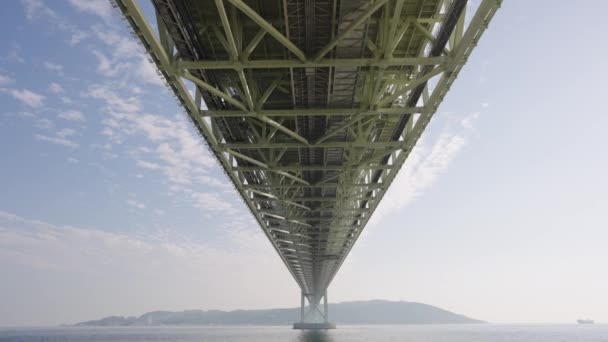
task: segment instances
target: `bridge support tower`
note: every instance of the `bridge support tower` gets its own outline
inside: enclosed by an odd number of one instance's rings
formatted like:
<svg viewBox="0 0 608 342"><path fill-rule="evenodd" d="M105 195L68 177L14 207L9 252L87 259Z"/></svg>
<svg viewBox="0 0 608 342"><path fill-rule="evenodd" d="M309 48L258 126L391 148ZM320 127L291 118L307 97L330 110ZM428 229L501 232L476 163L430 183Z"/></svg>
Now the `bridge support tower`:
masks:
<svg viewBox="0 0 608 342"><path fill-rule="evenodd" d="M308 295L304 293L301 294L300 321L293 324L293 329L306 330L320 330L335 329L336 325L329 322L328 302L327 291L320 296L318 295ZM323 300L323 307L321 311L320 304L322 298ZM308 306L306 306L306 301L308 301Z"/></svg>

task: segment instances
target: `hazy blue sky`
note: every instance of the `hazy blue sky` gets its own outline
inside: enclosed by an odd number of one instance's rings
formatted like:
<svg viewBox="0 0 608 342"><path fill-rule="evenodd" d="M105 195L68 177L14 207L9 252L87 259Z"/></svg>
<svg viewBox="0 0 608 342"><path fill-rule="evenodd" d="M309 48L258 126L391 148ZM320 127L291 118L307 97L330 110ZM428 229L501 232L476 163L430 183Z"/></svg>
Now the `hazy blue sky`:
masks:
<svg viewBox="0 0 608 342"><path fill-rule="evenodd" d="M120 14L106 3L82 0L52 1L25 0L4 2L0 18L0 198L0 326L68 323L110 315L138 315L148 310L221 309L298 306L299 290L244 206L128 32ZM424 302L493 322L571 322L584 316L608 323L608 154L605 147L608 122L605 106L608 49L605 42L607 4L603 1L548 1L506 0L370 224L329 290L330 302L376 298Z"/></svg>

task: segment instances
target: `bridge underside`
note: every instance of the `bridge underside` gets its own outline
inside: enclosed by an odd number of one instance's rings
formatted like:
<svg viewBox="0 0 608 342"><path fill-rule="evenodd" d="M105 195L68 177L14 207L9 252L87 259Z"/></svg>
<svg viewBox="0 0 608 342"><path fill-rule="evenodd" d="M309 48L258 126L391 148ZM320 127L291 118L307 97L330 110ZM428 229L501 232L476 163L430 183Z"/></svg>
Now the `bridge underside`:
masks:
<svg viewBox="0 0 608 342"><path fill-rule="evenodd" d="M470 20L465 20L467 0L153 0L158 35L147 21L134 0L115 0L161 73L202 135L296 281L311 306L317 307L327 288L476 44L500 4L500 0L483 0Z"/></svg>

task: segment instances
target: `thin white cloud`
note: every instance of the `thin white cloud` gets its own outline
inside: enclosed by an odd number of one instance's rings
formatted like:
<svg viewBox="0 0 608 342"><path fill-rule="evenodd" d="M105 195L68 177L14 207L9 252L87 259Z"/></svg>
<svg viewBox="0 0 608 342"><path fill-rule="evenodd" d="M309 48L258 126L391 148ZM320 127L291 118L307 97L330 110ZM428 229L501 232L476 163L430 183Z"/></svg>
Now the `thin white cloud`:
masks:
<svg viewBox="0 0 608 342"><path fill-rule="evenodd" d="M136 165L142 168L150 170L154 170L161 169L161 167L159 164L146 161L142 160L138 160Z"/></svg>
<svg viewBox="0 0 608 342"><path fill-rule="evenodd" d="M26 105L32 107L36 108L42 106L45 99L45 96L34 92L27 89L9 89L5 88L1 90L9 94Z"/></svg>
<svg viewBox="0 0 608 342"><path fill-rule="evenodd" d="M126 202L128 205L138 209L144 209L146 208L145 204L142 203L133 199L130 199L126 200Z"/></svg>
<svg viewBox="0 0 608 342"><path fill-rule="evenodd" d="M17 112L16 114L18 117L31 119L36 117L36 115L30 112L22 111L21 112Z"/></svg>
<svg viewBox="0 0 608 342"><path fill-rule="evenodd" d="M118 111L131 113L140 111L142 107L138 98L134 97L128 97L126 98L119 96L107 86L97 85L92 85L88 90L88 92L84 95L94 98L102 100L112 109Z"/></svg>
<svg viewBox="0 0 608 342"><path fill-rule="evenodd" d="M61 138L66 138L72 136L76 134L76 131L72 129L68 128L63 128L56 133L57 136Z"/></svg>
<svg viewBox="0 0 608 342"><path fill-rule="evenodd" d="M85 121L84 116L81 111L75 110L65 110L67 111L62 111L58 114L58 118L69 121Z"/></svg>
<svg viewBox="0 0 608 342"><path fill-rule="evenodd" d="M21 54L19 46L18 46L11 48L6 54L0 57L0 61L15 63L21 63L19 64L25 63L25 59L21 56Z"/></svg>
<svg viewBox="0 0 608 342"><path fill-rule="evenodd" d="M72 157L68 157L67 160L70 163L75 164L79 163L79 160L76 158Z"/></svg>
<svg viewBox="0 0 608 342"><path fill-rule="evenodd" d="M201 209L202 214L213 212L237 212L232 204L218 193L209 192L209 187L224 190L231 189L230 184L223 179L218 179L210 174L211 169L217 167L217 163L205 148L202 140L195 132L187 118L179 114L172 118L146 113L140 99L131 92L118 92L106 85L92 85L85 95L103 101L102 110L105 114L101 133L109 139L108 148L116 144L126 145L130 141L135 141L143 137L149 140L145 147L129 150L129 156L135 160L138 167L149 171L162 173L168 182L168 196L176 195L180 204L187 204Z"/></svg>
<svg viewBox="0 0 608 342"><path fill-rule="evenodd" d="M204 143L194 131L190 122L183 116L173 118L147 113L139 97L142 92L133 81L138 80L145 84L163 85L163 81L152 64L145 58L145 51L138 45L136 40L120 31L104 25L93 25L92 34L107 47L91 51L97 60L97 72L109 79L106 83L91 85L84 95L104 102L102 109L105 115L100 133L109 140L103 149L110 150L116 145L126 146L130 141L135 141L143 136L149 140L147 151L128 152L139 168L162 173L166 178L171 193L181 192L191 199L190 204L201 207L207 201L217 200L216 210L229 208L230 204L222 201L221 197L214 198L194 186L209 186L226 189L230 187L225 181L217 179L208 173L213 168L217 166L215 160L204 147ZM192 192L202 195L192 196Z"/></svg>
<svg viewBox="0 0 608 342"><path fill-rule="evenodd" d="M149 84L162 86L164 83L162 79L158 74L153 64L149 62L145 55L145 51L138 45L136 40L118 31L104 27L95 26L92 31L100 41L106 44L109 49L109 53L98 50L93 50L92 52L98 60L97 71L101 74L107 77L120 77L122 78L135 77L145 84Z"/></svg>
<svg viewBox="0 0 608 342"><path fill-rule="evenodd" d="M126 58L135 58L140 59L144 50L139 47L136 40L131 37L112 29L94 26L93 31L99 40L107 45L111 49L113 57L125 59Z"/></svg>
<svg viewBox="0 0 608 342"><path fill-rule="evenodd" d="M109 137L113 137L114 136L114 132L111 128L107 127L106 127L101 130L102 135L104 135Z"/></svg>
<svg viewBox="0 0 608 342"><path fill-rule="evenodd" d="M26 17L29 21L42 17L57 18L57 14L52 10L45 5L43 1L39 0L21 0L24 7Z"/></svg>
<svg viewBox="0 0 608 342"><path fill-rule="evenodd" d="M142 56L142 57L137 68L137 74L145 83L162 86L164 83L160 75L158 75L156 70L152 63L149 62L146 58Z"/></svg>
<svg viewBox="0 0 608 342"><path fill-rule="evenodd" d="M132 93L136 94L140 95L138 94L143 94L144 92L144 90L140 87L133 85L130 90Z"/></svg>
<svg viewBox="0 0 608 342"><path fill-rule="evenodd" d="M48 61L47 61L43 63L43 65L47 70L59 72L63 70L64 69L63 65L62 65Z"/></svg>
<svg viewBox="0 0 608 342"><path fill-rule="evenodd" d="M54 137L46 135L39 134L35 134L34 137L38 140L44 141L63 146L71 148L78 148L79 144L73 141L66 139L58 137Z"/></svg>
<svg viewBox="0 0 608 342"><path fill-rule="evenodd" d="M98 61L97 71L101 74L107 77L116 76L122 71L127 69L129 65L128 64L116 62L107 57L106 55L101 52L97 50L93 50L92 53L97 57Z"/></svg>
<svg viewBox="0 0 608 342"><path fill-rule="evenodd" d="M157 160L154 161L168 178L170 182L178 184L190 184L199 182L206 171L215 166L216 162L205 149L201 140L192 130L186 118L180 117L172 119L157 115L142 113L143 107L137 97L120 95L105 86L93 85L89 90L87 95L101 100L106 103L105 110L108 117L102 122L106 127L102 131L114 142L120 142L134 135L143 135L157 146L147 153L153 153ZM141 168L146 164L139 163Z"/></svg>
<svg viewBox="0 0 608 342"><path fill-rule="evenodd" d="M218 194L205 191L196 191L190 187L196 184L226 189L230 187L228 183L206 174L209 169L216 166L216 162L208 153L204 147L200 138L193 132L186 118L178 117L172 120L164 117L139 112L143 109L137 97L127 97L120 95L104 86L92 86L88 94L105 102L104 110L107 116L103 123L106 127L101 131L114 142L121 142L134 136L144 136L157 147L153 148L148 147L130 151L131 155L136 158L136 165L143 169L163 172L170 184L171 193L179 192L188 195L192 205L205 211L234 211L233 205Z"/></svg>
<svg viewBox="0 0 608 342"><path fill-rule="evenodd" d="M234 207L227 201L223 199L215 193L203 192L196 192L191 195L193 202L195 207L207 211L221 211L226 213L230 212L234 212Z"/></svg>
<svg viewBox="0 0 608 342"><path fill-rule="evenodd" d="M34 125L38 128L46 130L50 130L54 128L55 126L55 124L50 120L46 118L40 118L35 121Z"/></svg>
<svg viewBox="0 0 608 342"><path fill-rule="evenodd" d="M478 111L467 116L461 120L461 126L469 130L472 130L474 121L476 121L480 114Z"/></svg>
<svg viewBox="0 0 608 342"><path fill-rule="evenodd" d="M52 82L49 86L49 91L54 94L58 94L64 92L64 91L63 87L59 84L55 82Z"/></svg>
<svg viewBox="0 0 608 342"><path fill-rule="evenodd" d="M90 36L90 35L73 24L72 21L65 18L47 6L46 4L55 4L55 2L46 2L39 0L22 0L26 18L30 21L38 20L42 20L47 22L51 28L67 33L69 35L68 44L73 46L79 43L84 39ZM23 63L25 60L16 54L12 60ZM89 3L93 1L85 1Z"/></svg>
<svg viewBox="0 0 608 342"><path fill-rule="evenodd" d="M462 119L457 127L447 127L441 132L433 143L429 145L427 137L423 137L417 144L409 155L402 168L379 205L370 223L375 224L387 215L411 204L414 200L422 195L436 182L440 175L446 171L450 164L467 143L474 121L479 117L479 113L475 112L468 115Z"/></svg>
<svg viewBox="0 0 608 342"><path fill-rule="evenodd" d="M398 209L407 206L415 199L425 192L436 180L439 175L444 171L455 156L465 144L465 139L459 135L442 134L438 140L431 147L421 144L417 149L412 152L409 162L390 188L385 201L387 205L384 207Z"/></svg>
<svg viewBox="0 0 608 342"><path fill-rule="evenodd" d="M8 76L0 74L0 86L6 85L10 84L14 82L14 80Z"/></svg>
<svg viewBox="0 0 608 342"><path fill-rule="evenodd" d="M89 37L90 35L87 33L83 31L78 30L74 30L72 34L68 43L72 46L79 44L81 41Z"/></svg>
<svg viewBox="0 0 608 342"><path fill-rule="evenodd" d="M102 18L106 19L110 17L112 13L112 8L108 1L102 0L67 0L76 10L96 15Z"/></svg>
<svg viewBox="0 0 608 342"><path fill-rule="evenodd" d="M230 190L234 189L230 182L226 179L222 178L221 180L217 178L208 176L207 175L203 175L197 178L198 183L202 184L219 188L223 188L225 190Z"/></svg>

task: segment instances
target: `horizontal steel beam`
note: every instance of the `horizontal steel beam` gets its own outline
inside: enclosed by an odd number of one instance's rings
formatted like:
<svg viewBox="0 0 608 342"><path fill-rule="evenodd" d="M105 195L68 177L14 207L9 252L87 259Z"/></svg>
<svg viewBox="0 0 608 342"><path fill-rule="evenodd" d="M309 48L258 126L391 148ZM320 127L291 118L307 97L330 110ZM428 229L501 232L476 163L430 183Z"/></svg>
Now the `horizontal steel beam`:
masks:
<svg viewBox="0 0 608 342"><path fill-rule="evenodd" d="M334 212L338 209L331 208L323 209L300 210L278 209L262 209L265 213L279 214L277 215L283 214L306 213L330 213ZM350 213L361 214L368 213L371 211L368 209L339 209L341 213Z"/></svg>
<svg viewBox="0 0 608 342"><path fill-rule="evenodd" d="M317 196L313 197L301 197L291 198L288 200L295 202L338 202L343 203L347 201L358 200L372 200L375 198L371 196L357 197L322 197ZM279 198L257 197L253 197L253 201L285 201Z"/></svg>
<svg viewBox="0 0 608 342"><path fill-rule="evenodd" d="M333 67L382 67L384 68L394 66L439 65L450 62L449 57L441 56L439 57L420 57L398 58L348 58L322 59L318 61L301 61L297 59L256 60L243 61L217 60L177 60L174 65L180 69L203 69L207 70L216 69L232 69L236 70L249 69L266 69L289 68L310 68Z"/></svg>
<svg viewBox="0 0 608 342"><path fill-rule="evenodd" d="M267 142L251 143L220 143L219 146L224 149L259 149L274 148L278 149L285 148L289 149L294 148L298 149L301 148L365 148L370 149L393 148L403 146L405 149L406 145L402 141L380 142L348 142L336 141L334 142L325 142L315 145L310 145L298 143Z"/></svg>
<svg viewBox="0 0 608 342"><path fill-rule="evenodd" d="M291 234L295 233L302 234L315 234L321 232L336 232L353 231L357 231L361 229L361 224L353 224L349 225L339 224L338 225L334 224L322 223L324 224L318 224L313 227L308 228L299 226L298 227L292 226L277 225L268 227L268 230L281 231L286 231Z"/></svg>
<svg viewBox="0 0 608 342"><path fill-rule="evenodd" d="M303 217L293 218L291 217L283 219L275 218L270 218L266 220L273 222L281 222L283 221L288 222L292 222L296 220L302 223L311 224L311 222L329 222L352 221L360 219L358 217L352 216L340 217Z"/></svg>
<svg viewBox="0 0 608 342"><path fill-rule="evenodd" d="M324 238L312 239L304 237L292 237L281 239L274 239L277 241L291 242L295 244L301 243L306 244L313 246L323 245L337 242L342 243L342 242L346 243L355 237L344 238L339 236L333 237ZM316 258L313 260L307 261L295 259L294 258L291 263L304 265L305 264L313 264L324 261L330 260L334 261L338 259L333 257L331 258Z"/></svg>
<svg viewBox="0 0 608 342"><path fill-rule="evenodd" d="M326 221L339 221L350 220L348 221L360 220L360 217L354 216L355 215L351 216L347 216L325 217L286 217L286 219L291 220L308 220L309 222ZM317 233L311 232L309 233L311 234L315 234Z"/></svg>
<svg viewBox="0 0 608 342"><path fill-rule="evenodd" d="M364 169L383 170L387 170L393 168L391 165L384 165L372 164L370 165L355 165L357 166L339 165L334 166L326 165L296 165L288 166L262 167L251 166L233 167L232 170L235 171L341 171L351 169Z"/></svg>
<svg viewBox="0 0 608 342"><path fill-rule="evenodd" d="M234 116L241 117L260 117L258 116L274 117L278 116L282 117L305 116L350 116L354 115L363 116L370 116L383 114L386 115L400 115L407 114L426 113L426 107L393 107L391 108L379 108L372 110L368 109L346 108L303 109L284 109L266 110L252 111L230 110L201 110L200 115L204 117L230 117Z"/></svg>
<svg viewBox="0 0 608 342"><path fill-rule="evenodd" d="M303 51L302 51L286 37L269 23L261 16L254 10L246 4L241 0L227 0L234 6L239 9L252 20L256 23L270 35L274 37L278 41L296 56L302 60L307 59Z"/></svg>
<svg viewBox="0 0 608 342"><path fill-rule="evenodd" d="M321 184L312 184L308 185L304 184L282 184L278 185L268 184L257 184L245 185L242 187L246 190L251 189L285 189L308 188L335 188L339 187L350 188L376 189L384 188L384 184L380 183L368 184L354 184L326 183Z"/></svg>
<svg viewBox="0 0 608 342"><path fill-rule="evenodd" d="M230 149L227 149L224 151L238 158L246 161L258 166L258 167L262 169L269 170L270 166L266 164L248 156L238 152ZM301 178L281 170L272 170L275 172L283 176L287 177L300 183L308 185L310 183L305 180ZM234 170L234 167L230 167L231 170Z"/></svg>
<svg viewBox="0 0 608 342"><path fill-rule="evenodd" d="M313 59L315 61L320 60L340 42L351 34L352 31L354 30L364 22L375 12L385 4L386 4L388 0L378 0L370 4L370 6L366 9L355 19L350 22L348 26L340 30L338 35L336 36L319 51L317 53Z"/></svg>

